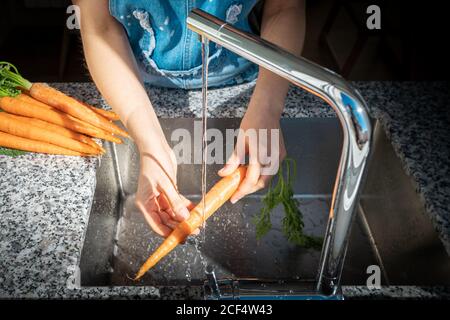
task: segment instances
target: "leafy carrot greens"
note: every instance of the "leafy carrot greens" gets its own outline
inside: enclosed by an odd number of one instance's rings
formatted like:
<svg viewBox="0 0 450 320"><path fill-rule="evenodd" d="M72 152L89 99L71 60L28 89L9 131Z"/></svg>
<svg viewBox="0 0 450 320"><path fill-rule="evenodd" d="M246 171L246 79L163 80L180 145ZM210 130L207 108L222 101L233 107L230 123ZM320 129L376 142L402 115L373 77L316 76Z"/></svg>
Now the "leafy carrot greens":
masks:
<svg viewBox="0 0 450 320"><path fill-rule="evenodd" d="M288 158L281 163L278 173L277 183L273 187L273 181L270 182L267 193L263 199L263 206L259 215L254 216L254 222L256 225L256 238L260 239L266 235L272 227L271 219L270 215L272 210L280 204L284 207L285 216L282 221L282 230L289 242L308 248L320 249L322 245L322 238L305 235L303 232L304 223L302 214L299 208L299 204L298 200L294 198L293 189L293 185L296 174L296 163L294 159Z"/></svg>
<svg viewBox="0 0 450 320"><path fill-rule="evenodd" d="M29 81L22 77L17 68L12 64L8 62L0 62L0 88L8 91L14 94L12 95L8 95L13 97L19 94L21 91L17 88L23 88L29 90L32 85ZM20 91L9 91L13 89L19 90Z"/></svg>
<svg viewBox="0 0 450 320"><path fill-rule="evenodd" d="M17 157L23 155L28 153L25 151L14 149L12 149L4 147L0 147L0 155L3 155L11 157Z"/></svg>
<svg viewBox="0 0 450 320"><path fill-rule="evenodd" d="M0 98L6 96L15 97L21 93L20 89L16 89L15 83L3 75L13 69L14 72L18 72L16 67L6 62L0 62ZM16 157L28 153L21 150L12 149L4 147L0 147L0 155L4 155L14 157ZM4 111L0 109L0 112Z"/></svg>

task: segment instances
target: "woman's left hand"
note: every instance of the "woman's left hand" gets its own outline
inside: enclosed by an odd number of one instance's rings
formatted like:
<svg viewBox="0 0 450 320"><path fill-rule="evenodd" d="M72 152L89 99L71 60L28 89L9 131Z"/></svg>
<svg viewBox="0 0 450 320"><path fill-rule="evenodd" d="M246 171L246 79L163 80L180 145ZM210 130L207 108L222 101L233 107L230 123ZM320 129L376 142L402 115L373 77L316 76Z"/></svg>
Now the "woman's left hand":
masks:
<svg viewBox="0 0 450 320"><path fill-rule="evenodd" d="M272 176L278 172L279 165L286 155L286 151L282 134L280 127L280 114L270 110L278 110L281 108L271 108L271 106L264 104L256 105L256 99L252 99L248 109L241 123L236 146L232 154L223 168L217 173L222 177L230 174L236 170L238 166L245 163L245 157L248 153L249 164L246 176L236 192L232 196L230 200L234 204L243 197L266 187Z"/></svg>
<svg viewBox="0 0 450 320"><path fill-rule="evenodd" d="M234 203L246 195L265 187L273 175L277 173L279 165L286 155L286 152L280 127L279 119L283 110L285 100L289 87L289 82L260 66L258 78L248 109L241 123L241 129L245 130L252 129L267 129L269 137L271 129L279 129L279 146L278 151L267 143L255 142L245 138L245 152L240 152L236 148L225 166L218 172L221 177L232 173L239 165L244 163L245 153L249 155L249 166L245 179L230 200ZM280 1L276 0L267 0L264 5L261 27L261 37L266 40L275 44L297 56L301 54L305 36L305 1L299 0ZM273 162L268 171L266 162L260 156L266 153Z"/></svg>

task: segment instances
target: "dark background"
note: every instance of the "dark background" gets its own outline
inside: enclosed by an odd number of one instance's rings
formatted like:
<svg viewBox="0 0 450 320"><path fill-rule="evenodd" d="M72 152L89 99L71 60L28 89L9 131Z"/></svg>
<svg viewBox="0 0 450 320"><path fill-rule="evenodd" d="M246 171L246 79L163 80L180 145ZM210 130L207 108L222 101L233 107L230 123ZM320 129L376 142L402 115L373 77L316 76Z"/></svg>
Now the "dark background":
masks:
<svg viewBox="0 0 450 320"><path fill-rule="evenodd" d="M315 0L307 0L307 36L303 55L309 59L338 72L350 80L448 80L449 51L447 42L449 38L447 25L450 15L450 10L446 10L444 1L433 0L423 1L419 4L409 1ZM0 60L10 61L20 67L22 73L32 81L88 81L89 77L83 62L83 56L78 33L70 31L65 27L67 18L66 9L71 1L59 0L7 0L0 3ZM381 9L381 30L370 31L366 27L366 7L371 4L378 4Z"/></svg>

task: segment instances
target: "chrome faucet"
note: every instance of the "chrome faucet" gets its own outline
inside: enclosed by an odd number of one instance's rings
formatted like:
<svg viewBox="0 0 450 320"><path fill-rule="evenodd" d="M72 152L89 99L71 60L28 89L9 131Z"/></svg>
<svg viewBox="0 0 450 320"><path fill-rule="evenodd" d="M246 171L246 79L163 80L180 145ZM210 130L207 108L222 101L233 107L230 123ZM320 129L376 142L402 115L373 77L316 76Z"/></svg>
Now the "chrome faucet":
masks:
<svg viewBox="0 0 450 320"><path fill-rule="evenodd" d="M288 80L292 83L319 97L329 104L335 111L340 121L343 131L343 147L333 192L331 205L326 232L319 265L318 275L312 290L308 290L308 296L318 296L327 297L339 295L340 290L340 280L350 231L353 219L355 215L359 192L361 188L371 147L372 129L365 102L359 92L355 89L339 75L310 61L293 55L273 44L251 34L239 30L219 19L199 9L194 9L187 18L187 24L189 29L272 72ZM278 296L302 296L296 290L282 290L274 289ZM227 285L236 286L235 281L230 281ZM259 297L264 290L261 288L258 292ZM246 290L245 292L257 292L254 290ZM238 298L243 298L242 293ZM268 296L267 291L263 295Z"/></svg>

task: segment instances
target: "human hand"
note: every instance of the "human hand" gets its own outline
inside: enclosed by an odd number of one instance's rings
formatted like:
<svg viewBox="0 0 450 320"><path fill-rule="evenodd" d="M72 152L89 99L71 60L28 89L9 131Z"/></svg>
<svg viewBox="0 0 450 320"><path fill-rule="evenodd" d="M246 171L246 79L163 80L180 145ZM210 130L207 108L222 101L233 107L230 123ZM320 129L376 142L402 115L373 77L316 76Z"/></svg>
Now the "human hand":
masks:
<svg viewBox="0 0 450 320"><path fill-rule="evenodd" d="M168 144L163 143L158 146L153 145L151 150L141 150L140 153L141 158L140 163L140 173L136 198L136 205L143 214L150 227L157 233L163 237L167 237L180 221L181 222L189 217L189 209L192 209L193 204L178 192L176 183L177 167L176 157ZM197 230L194 234L199 234Z"/></svg>
<svg viewBox="0 0 450 320"><path fill-rule="evenodd" d="M252 102L247 112L241 122L240 129L237 140L238 142L232 154L223 168L217 173L222 177L230 174L237 169L238 166L244 163L246 154L249 156L249 163L246 176L236 192L233 195L230 200L233 204L246 195L253 193L266 187L272 176L276 174L280 163L286 156L286 151L280 126L279 115L275 113L263 112L262 110L269 110L269 107L263 107L257 109ZM255 132L254 136L251 132Z"/></svg>

